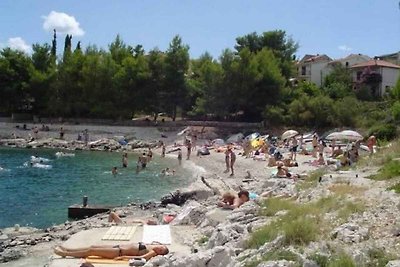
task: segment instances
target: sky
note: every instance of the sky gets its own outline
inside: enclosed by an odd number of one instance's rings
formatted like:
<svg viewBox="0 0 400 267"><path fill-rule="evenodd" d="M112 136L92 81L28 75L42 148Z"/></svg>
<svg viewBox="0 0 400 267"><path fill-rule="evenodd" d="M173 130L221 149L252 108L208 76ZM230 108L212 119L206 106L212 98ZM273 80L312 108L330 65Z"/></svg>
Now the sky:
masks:
<svg viewBox="0 0 400 267"><path fill-rule="evenodd" d="M352 53L359 53L374 56L400 51L400 0L187 0L25 0L0 0L0 47L10 47L30 53L32 43L51 43L52 29L56 28L58 32L58 48L63 47L65 34L73 34L73 45L80 40L83 47L93 44L105 49L119 33L126 44L134 46L141 43L146 51L156 47L165 51L173 37L178 34L190 48L191 57L196 58L207 51L217 59L224 48L234 48L236 38L252 32L260 33L272 30L281 29L299 43L298 58L308 54L326 54L333 58L340 58Z"/></svg>

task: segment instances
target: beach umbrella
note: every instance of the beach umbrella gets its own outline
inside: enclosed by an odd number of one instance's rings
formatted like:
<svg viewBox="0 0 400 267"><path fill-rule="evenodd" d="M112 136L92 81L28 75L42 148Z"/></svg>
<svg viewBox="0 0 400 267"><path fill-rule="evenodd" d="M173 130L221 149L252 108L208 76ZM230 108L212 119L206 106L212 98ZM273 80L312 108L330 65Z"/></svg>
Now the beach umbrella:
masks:
<svg viewBox="0 0 400 267"><path fill-rule="evenodd" d="M342 140L341 137L342 137L340 132L333 132L331 133L324 138L327 140Z"/></svg>
<svg viewBox="0 0 400 267"><path fill-rule="evenodd" d="M225 145L225 141L222 139L214 139L212 142L213 145L217 145L221 146Z"/></svg>
<svg viewBox="0 0 400 267"><path fill-rule="evenodd" d="M288 139L297 135L298 135L298 132L294 130L290 130L286 131L282 134L281 139L283 140Z"/></svg>
<svg viewBox="0 0 400 267"><path fill-rule="evenodd" d="M350 130L347 130L339 132L334 132L330 134L325 138L328 140L342 140L355 141L362 140L363 138L363 136L357 132L355 131Z"/></svg>
<svg viewBox="0 0 400 267"><path fill-rule="evenodd" d="M232 135L227 139L227 143L237 143L242 141L244 137L245 136L241 133L239 133L237 134Z"/></svg>
<svg viewBox="0 0 400 267"><path fill-rule="evenodd" d="M176 134L179 136L183 135L184 134L190 130L190 126L187 127L178 133Z"/></svg>
<svg viewBox="0 0 400 267"><path fill-rule="evenodd" d="M342 131L341 133L345 140L355 141L362 140L363 138L363 136L359 133L355 131L351 130L344 130L346 131Z"/></svg>
<svg viewBox="0 0 400 267"><path fill-rule="evenodd" d="M260 134L256 132L254 133L253 133L245 137L245 140L250 141L255 139L259 137L260 135Z"/></svg>

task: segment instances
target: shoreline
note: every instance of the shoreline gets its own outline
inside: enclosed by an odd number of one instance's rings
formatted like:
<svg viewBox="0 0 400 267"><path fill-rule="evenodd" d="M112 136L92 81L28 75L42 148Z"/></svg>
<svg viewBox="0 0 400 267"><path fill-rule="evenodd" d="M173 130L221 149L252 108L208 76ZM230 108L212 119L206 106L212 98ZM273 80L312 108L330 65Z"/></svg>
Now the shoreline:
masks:
<svg viewBox="0 0 400 267"><path fill-rule="evenodd" d="M383 249L400 256L400 237L391 233L400 227L395 223L400 220L397 205L400 201L400 196L392 191L388 191L386 182L367 179L367 177L378 172L378 166L363 165L341 171L327 170L319 175L321 181L308 188L301 187L307 182L302 179L295 181L291 179L270 177L275 167L267 167L265 161L259 161L237 155L235 176L231 177L224 172L224 154L211 151L211 155L199 157L193 155L190 161L183 160L183 166L197 171L196 179L189 186L177 189L182 194L187 194L188 198L181 206L168 204L163 207L154 204L144 207L140 205L129 205L117 208L117 212L124 215L124 219L143 218L154 218L161 222L164 214L181 214L185 211L190 210L182 219L172 226L190 225L194 228L186 233L181 232L180 245L186 249L181 253L174 251L163 257L157 257L149 261L145 266L204 266L211 263L215 266L242 267L251 262L261 260L261 256L276 251L290 251L304 262L312 262L309 257L316 251L330 256L329 247L345 252L358 262L364 261L368 256L368 252L370 248ZM249 201L239 208L232 211L225 211L215 206L220 194L229 190L237 192L241 188L257 194L266 193L270 197L285 198L290 199L299 205L305 205L318 202L319 200L336 196L336 187L355 191L340 192L340 197L352 202L362 200L366 209L361 213L350 214L346 221L338 223L334 218L335 210L328 212L325 216L329 221L332 217L332 235L325 236L301 249L294 247L283 247L282 236L257 248L249 248L246 243L254 233L272 220L281 218L286 214L284 209L272 217L260 216L260 201ZM53 254L50 248L74 237L76 233L83 233L90 229L98 229L110 226L106 214L100 214L87 219L57 225L37 234L41 240L37 245L27 245L26 239L35 240L34 234L28 235L21 241L15 238L15 243L22 242L25 247L21 249L30 254L18 260L11 262L4 267L21 267L16 263L39 255L51 258L42 264L51 267L68 266L55 264L61 259ZM298 154L299 167L294 168L296 173L309 174L318 169L306 163L312 158ZM249 170L254 181L244 182ZM272 264L284 264L283 261L274 260ZM155 148L154 153L158 158L160 150ZM287 261L285 266L295 266ZM166 156L173 158L174 154Z"/></svg>

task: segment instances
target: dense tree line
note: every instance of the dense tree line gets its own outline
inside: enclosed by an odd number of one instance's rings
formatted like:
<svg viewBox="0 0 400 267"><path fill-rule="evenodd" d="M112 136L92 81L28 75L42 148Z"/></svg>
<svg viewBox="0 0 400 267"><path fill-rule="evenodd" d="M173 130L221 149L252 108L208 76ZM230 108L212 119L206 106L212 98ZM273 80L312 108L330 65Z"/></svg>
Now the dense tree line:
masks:
<svg viewBox="0 0 400 267"><path fill-rule="evenodd" d="M179 115L199 119L220 119L254 121L264 120L268 125L281 124L310 127L351 126L371 127L375 121L390 123L400 119L400 98L398 93L400 85L394 90L391 98L373 102L368 89L353 90L351 76L347 68L337 66L326 79L323 87L319 88L313 84L305 82L294 84L290 78L295 76L296 68L296 60L295 56L298 46L284 31L276 30L260 34L252 33L237 38L234 49L225 49L217 60L207 53L194 60L189 57L189 46L183 43L181 37L175 35L165 52L155 48L146 52L141 45L132 46L125 44L119 35L105 50L92 45L83 50L79 41L74 47L72 35L65 36L63 54L57 56L57 37L55 32L51 44L34 44L31 56L5 47L0 53L0 112L7 114L14 112L28 112L41 116L81 117L128 119L139 114L153 114L155 120L158 114L164 113L174 119Z"/></svg>
<svg viewBox="0 0 400 267"><path fill-rule="evenodd" d="M214 59L207 53L196 59L190 59L188 47L179 36L175 36L166 51L161 51L156 48L146 52L141 45L133 46L125 44L119 35L109 46L107 50L99 49L95 46L90 46L83 50L79 41L74 49L71 35L65 37L63 53L57 57L55 53L58 44L55 33L51 44L34 44L31 56L5 47L0 53L0 87L1 113L30 112L37 115L75 117L130 118L139 113L154 114L165 113L174 119L178 114L200 118L211 117L219 119L228 118L240 114L247 120L261 120L263 111L267 105L277 103L280 93L293 73L293 60L297 45L282 31L273 31L261 35L251 34L238 38L236 50L225 49L219 59ZM257 44L253 43L254 39L258 39Z"/></svg>

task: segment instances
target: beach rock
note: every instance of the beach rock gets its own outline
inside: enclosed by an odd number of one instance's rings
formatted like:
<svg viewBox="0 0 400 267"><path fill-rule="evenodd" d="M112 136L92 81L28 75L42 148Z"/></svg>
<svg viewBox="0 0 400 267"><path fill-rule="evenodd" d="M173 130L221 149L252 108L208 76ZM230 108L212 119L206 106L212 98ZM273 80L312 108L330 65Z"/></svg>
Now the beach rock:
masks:
<svg viewBox="0 0 400 267"><path fill-rule="evenodd" d="M400 267L400 260L392 260L394 261L389 261L386 266L387 267Z"/></svg>
<svg viewBox="0 0 400 267"><path fill-rule="evenodd" d="M295 267L296 265L296 263L292 261L282 260L278 260L280 261L269 261L258 264L257 267Z"/></svg>
<svg viewBox="0 0 400 267"><path fill-rule="evenodd" d="M350 223L346 223L342 225L334 229L334 230L331 234L332 238L340 240L346 243L358 243L369 238L369 231L367 228L361 227L358 225Z"/></svg>
<svg viewBox="0 0 400 267"><path fill-rule="evenodd" d="M17 248L9 249L8 249L2 252L2 253L0 256L0 262L7 262L16 260L27 255L26 251L19 247L15 247Z"/></svg>
<svg viewBox="0 0 400 267"><path fill-rule="evenodd" d="M181 211L171 223L172 225L197 224L204 219L204 215L206 211L204 207L196 201L191 201L185 204Z"/></svg>

